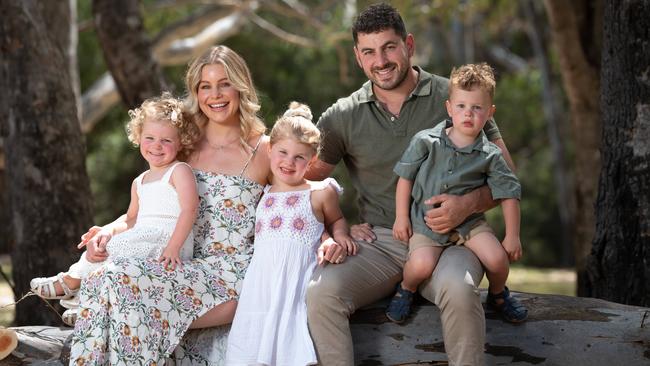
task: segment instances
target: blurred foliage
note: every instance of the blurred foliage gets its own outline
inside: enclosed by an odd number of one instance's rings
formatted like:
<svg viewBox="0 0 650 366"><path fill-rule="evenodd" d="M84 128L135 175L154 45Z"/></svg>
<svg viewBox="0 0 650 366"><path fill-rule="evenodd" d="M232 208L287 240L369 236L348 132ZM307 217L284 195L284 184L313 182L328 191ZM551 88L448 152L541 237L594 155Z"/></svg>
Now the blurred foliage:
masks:
<svg viewBox="0 0 650 366"><path fill-rule="evenodd" d="M452 66L463 62L490 61L486 47L497 43L528 62L528 68L522 72L514 72L492 62L497 71L496 119L517 166L517 173L523 185L522 216L522 242L524 246L524 265L551 266L558 264L561 241L554 187L553 166L542 108L540 75L530 59L532 52L525 30L525 21L512 1L501 0L459 1L435 0L431 1L392 1L393 5L400 9L410 31L415 35L417 48L415 62L428 71L447 76ZM292 99L310 104L315 118L337 99L357 89L366 79L356 64L352 50L349 13L340 2L303 1L314 10L313 15L321 24L319 28L292 17L284 16L263 7L257 14L281 28L315 40L316 47L303 47L285 42L252 24L246 25L240 33L222 42L241 54L249 65L262 102L261 115L269 128ZM87 164L95 200L95 219L98 224L106 223L125 211L128 205L131 180L145 168L138 152L125 138L124 127L127 117L126 111L118 106L87 136L88 156ZM86 88L106 70L95 35L90 28L79 33L79 61L82 90ZM152 38L167 25L194 10L191 4L173 8L158 6L156 1L145 1L145 28ZM350 222L357 222L354 193L344 168L339 166L334 174L347 188L341 203ZM465 46L455 43L453 30L459 28L459 21L465 31L473 31L474 59L467 60L460 57L455 48ZM175 85L177 96L184 91L182 80L187 65L165 68L166 77ZM503 231L502 211L497 208L488 213L488 218L501 238ZM91 18L89 0L79 0L79 18L81 22ZM372 1L357 1L358 8L364 7ZM345 54L336 53L335 45L341 46Z"/></svg>

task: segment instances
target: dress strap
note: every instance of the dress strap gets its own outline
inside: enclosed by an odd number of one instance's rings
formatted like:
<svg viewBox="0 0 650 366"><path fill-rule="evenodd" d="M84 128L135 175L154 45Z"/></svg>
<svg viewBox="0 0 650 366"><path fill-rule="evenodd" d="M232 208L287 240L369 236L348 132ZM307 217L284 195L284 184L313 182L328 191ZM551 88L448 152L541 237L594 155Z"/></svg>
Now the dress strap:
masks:
<svg viewBox="0 0 650 366"><path fill-rule="evenodd" d="M183 164L187 165L186 163L182 162L177 162L167 169L167 170L163 176L160 180L160 181L169 183L172 174L174 170L179 164Z"/></svg>
<svg viewBox="0 0 650 366"><path fill-rule="evenodd" d="M239 175L239 176L243 176L243 175L245 171L256 154L260 145L261 141L264 136L263 133L258 140L256 145L253 150L251 155L246 162L242 170Z"/></svg>
<svg viewBox="0 0 650 366"><path fill-rule="evenodd" d="M150 170L146 170L137 177L135 179L137 189L138 188L142 185L142 181L144 177L149 171Z"/></svg>

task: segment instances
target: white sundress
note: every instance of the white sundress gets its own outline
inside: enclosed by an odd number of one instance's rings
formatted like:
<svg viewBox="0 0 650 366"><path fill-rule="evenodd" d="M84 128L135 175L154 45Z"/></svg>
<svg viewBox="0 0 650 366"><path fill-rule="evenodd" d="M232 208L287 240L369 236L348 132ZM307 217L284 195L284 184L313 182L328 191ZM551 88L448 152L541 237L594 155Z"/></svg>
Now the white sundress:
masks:
<svg viewBox="0 0 650 366"><path fill-rule="evenodd" d="M142 180L149 170L143 173L135 179L136 188L138 196L138 210L136 222L132 228L114 236L107 244L107 251L111 256L106 260L110 262L119 257L142 258L159 258L170 240L176 225L181 209L177 192L170 182L171 175L177 166L184 163L178 162L169 167L161 179L143 184ZM86 258L84 251L79 261L71 266L67 274L75 278L85 278L92 272L100 268L106 262L89 262ZM193 252L193 236L191 231L180 249L180 256L182 260L188 260L192 258Z"/></svg>
<svg viewBox="0 0 650 366"><path fill-rule="evenodd" d="M228 339L226 359L229 366L250 365L289 366L316 365L317 359L308 330L305 297L306 289L317 263L317 251L324 226L314 215L311 203L311 193L313 189L324 189L330 184L340 193L340 187L331 177L314 188L299 191L281 192L270 192L267 186L256 211L254 254L244 280L237 310Z"/></svg>

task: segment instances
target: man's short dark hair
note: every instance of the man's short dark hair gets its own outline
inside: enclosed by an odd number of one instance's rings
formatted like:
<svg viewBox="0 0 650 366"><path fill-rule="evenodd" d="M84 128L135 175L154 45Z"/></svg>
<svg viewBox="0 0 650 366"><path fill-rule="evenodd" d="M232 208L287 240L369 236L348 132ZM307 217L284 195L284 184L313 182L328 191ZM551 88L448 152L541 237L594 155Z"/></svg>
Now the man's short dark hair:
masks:
<svg viewBox="0 0 650 366"><path fill-rule="evenodd" d="M403 40L406 39L407 33L404 23L397 9L385 3L378 3L370 6L359 14L352 27L352 33L355 46L358 41L358 34L361 33L366 34L375 33L389 29L393 29Z"/></svg>

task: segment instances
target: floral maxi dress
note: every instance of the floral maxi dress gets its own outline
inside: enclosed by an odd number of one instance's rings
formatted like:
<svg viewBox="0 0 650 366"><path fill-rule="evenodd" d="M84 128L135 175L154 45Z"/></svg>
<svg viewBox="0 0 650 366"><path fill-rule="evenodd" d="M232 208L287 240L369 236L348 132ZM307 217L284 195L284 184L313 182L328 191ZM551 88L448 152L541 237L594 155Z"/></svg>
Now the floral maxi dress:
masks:
<svg viewBox="0 0 650 366"><path fill-rule="evenodd" d="M73 335L70 359L70 365L163 365L180 342L192 321L217 305L238 298L244 276L252 255L255 214L255 207L263 191L263 186L244 177L209 173L195 170L200 199L198 216L194 226L194 260L183 263L182 270L166 270L153 259L118 258L94 272L83 282L80 292L80 308ZM176 353L176 364L223 364L225 330L212 328L192 332L193 342L184 342ZM214 338L221 335L221 341Z"/></svg>

